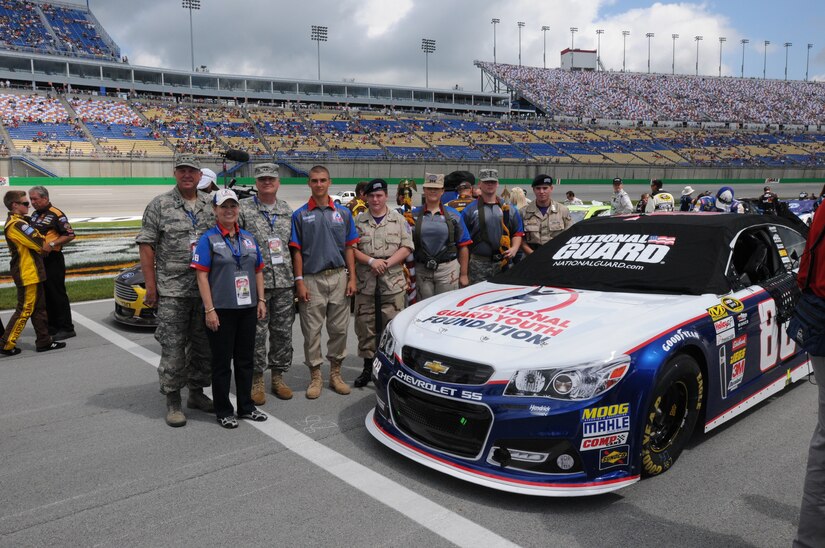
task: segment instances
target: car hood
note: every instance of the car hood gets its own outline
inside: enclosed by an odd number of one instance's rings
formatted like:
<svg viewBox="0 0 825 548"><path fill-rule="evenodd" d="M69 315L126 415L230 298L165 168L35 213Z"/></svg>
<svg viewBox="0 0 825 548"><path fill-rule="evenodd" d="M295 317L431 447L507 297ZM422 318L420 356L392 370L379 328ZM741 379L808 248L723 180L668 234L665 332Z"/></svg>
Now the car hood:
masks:
<svg viewBox="0 0 825 548"><path fill-rule="evenodd" d="M712 295L693 296L628 293L610 293L546 287L534 287L483 283L426 300L405 311L394 320L393 333L400 343L439 354L492 365L499 371L515 370L526 366L573 365L599 360L606 360L631 350L660 333L664 333L705 312L705 308L719 301Z"/></svg>

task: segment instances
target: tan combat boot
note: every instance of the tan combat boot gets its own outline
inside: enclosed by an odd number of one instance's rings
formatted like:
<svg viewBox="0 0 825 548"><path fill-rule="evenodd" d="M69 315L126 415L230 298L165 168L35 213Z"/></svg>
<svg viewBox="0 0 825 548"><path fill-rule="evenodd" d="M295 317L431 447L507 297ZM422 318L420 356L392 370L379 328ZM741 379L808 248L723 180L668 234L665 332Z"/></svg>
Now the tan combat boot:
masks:
<svg viewBox="0 0 825 548"><path fill-rule="evenodd" d="M208 413L214 413L214 404L212 400L204 394L202 388L190 388L186 406L190 409L198 409Z"/></svg>
<svg viewBox="0 0 825 548"><path fill-rule="evenodd" d="M166 394L167 404L167 413L165 419L167 424L172 427L180 427L185 425L187 421L185 416L181 408L181 396L179 391Z"/></svg>
<svg viewBox="0 0 825 548"><path fill-rule="evenodd" d="M310 383L307 389L306 394L307 399L314 399L318 398L321 392L323 382L321 374L320 366L313 366L315 367L310 367L311 377Z"/></svg>
<svg viewBox="0 0 825 548"><path fill-rule="evenodd" d="M288 400L293 397L293 393L291 389L283 380L281 373L277 373L273 370L271 381L271 389L273 394L280 399L284 400Z"/></svg>
<svg viewBox="0 0 825 548"><path fill-rule="evenodd" d="M266 400L264 384L264 374L262 373L254 372L252 378L251 399L255 405L261 405L265 404Z"/></svg>
<svg viewBox="0 0 825 548"><path fill-rule="evenodd" d="M343 380L340 373L341 369L341 363L330 362L330 378L329 387L339 394L343 395L347 395L351 393L351 389Z"/></svg>

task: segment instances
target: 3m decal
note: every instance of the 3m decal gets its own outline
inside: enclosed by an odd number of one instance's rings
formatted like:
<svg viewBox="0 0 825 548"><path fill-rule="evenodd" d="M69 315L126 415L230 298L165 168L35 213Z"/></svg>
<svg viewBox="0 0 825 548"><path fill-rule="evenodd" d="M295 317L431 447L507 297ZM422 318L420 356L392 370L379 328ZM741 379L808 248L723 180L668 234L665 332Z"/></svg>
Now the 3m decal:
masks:
<svg viewBox="0 0 825 548"><path fill-rule="evenodd" d="M741 360L732 364L731 371L731 378L728 384L728 392L732 391L739 387L744 377L745 365L745 360Z"/></svg>
<svg viewBox="0 0 825 548"><path fill-rule="evenodd" d="M609 435L587 438L582 439L580 450L584 451L605 448L625 444L627 441L628 433L617 433Z"/></svg>
<svg viewBox="0 0 825 548"><path fill-rule="evenodd" d="M619 466L624 466L628 464L629 452L629 445L623 445L608 449L602 449L600 452L599 465L599 469L603 470Z"/></svg>
<svg viewBox="0 0 825 548"><path fill-rule="evenodd" d="M728 315L728 309L723 306L724 305L719 304L711 307L707 309L709 315L713 321L720 320Z"/></svg>
<svg viewBox="0 0 825 548"><path fill-rule="evenodd" d="M739 300L735 298L731 297L723 297L721 300L721 304L732 313L739 313L743 311L744 307L743 303Z"/></svg>

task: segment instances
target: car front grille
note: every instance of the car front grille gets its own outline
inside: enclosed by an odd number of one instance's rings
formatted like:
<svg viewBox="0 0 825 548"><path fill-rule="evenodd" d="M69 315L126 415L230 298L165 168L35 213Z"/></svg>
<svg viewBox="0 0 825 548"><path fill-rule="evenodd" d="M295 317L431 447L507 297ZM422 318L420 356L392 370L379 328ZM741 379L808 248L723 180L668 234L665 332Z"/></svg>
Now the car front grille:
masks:
<svg viewBox="0 0 825 548"><path fill-rule="evenodd" d="M491 411L486 406L449 399L420 391L394 378L389 385L389 396L391 413L394 424L408 436L429 447L461 457L476 458L481 451L491 428L493 419Z"/></svg>
<svg viewBox="0 0 825 548"><path fill-rule="evenodd" d="M132 302L136 301L138 298L136 291L129 285L118 282L115 282L114 289L115 287L115 296L125 301Z"/></svg>
<svg viewBox="0 0 825 548"><path fill-rule="evenodd" d="M440 382L456 384L467 384L474 385L485 384L495 371L491 366L439 355L405 345L402 349L402 360L405 366L421 375Z"/></svg>

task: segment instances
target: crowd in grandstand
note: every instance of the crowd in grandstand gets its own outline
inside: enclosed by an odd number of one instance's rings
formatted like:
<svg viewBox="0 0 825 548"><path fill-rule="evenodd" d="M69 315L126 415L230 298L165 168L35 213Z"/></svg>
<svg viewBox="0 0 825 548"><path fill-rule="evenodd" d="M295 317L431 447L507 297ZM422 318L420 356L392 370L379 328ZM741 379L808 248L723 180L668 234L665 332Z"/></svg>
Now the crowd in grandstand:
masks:
<svg viewBox="0 0 825 548"><path fill-rule="evenodd" d="M592 71L572 71L482 62L482 67L534 102L550 115L560 115L580 117L584 119L720 121L773 124L789 123L808 124L825 124L825 86L818 82L790 81L741 78Z"/></svg>

